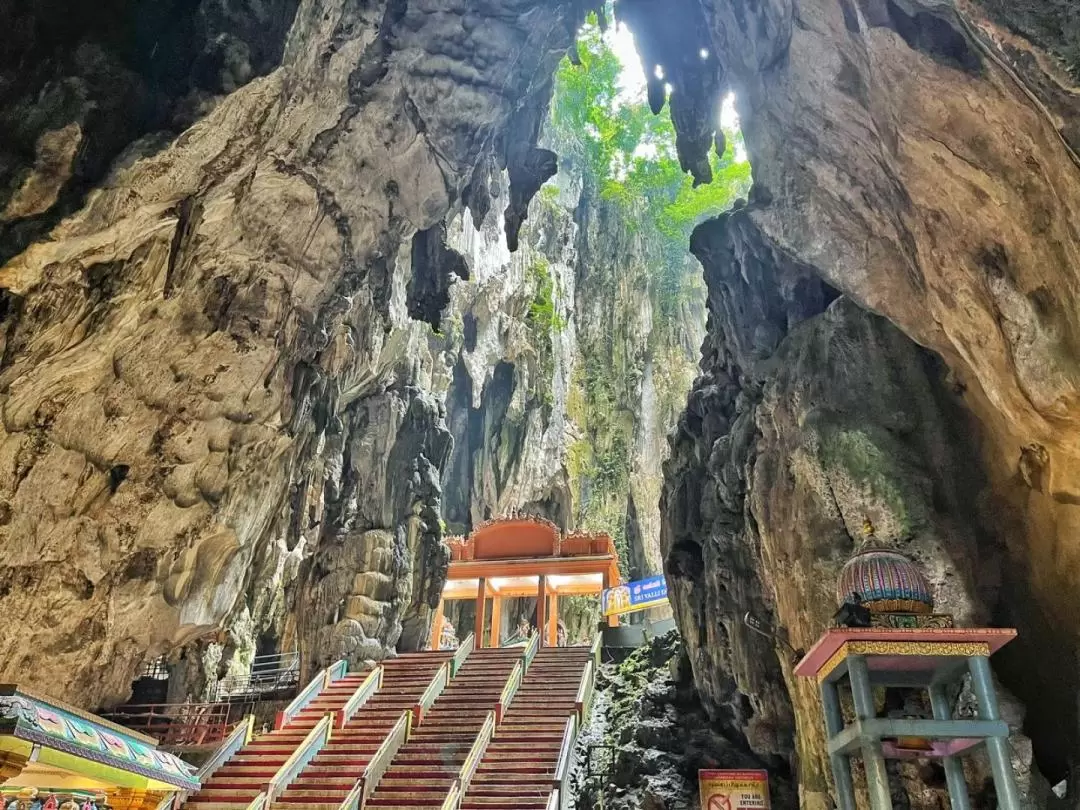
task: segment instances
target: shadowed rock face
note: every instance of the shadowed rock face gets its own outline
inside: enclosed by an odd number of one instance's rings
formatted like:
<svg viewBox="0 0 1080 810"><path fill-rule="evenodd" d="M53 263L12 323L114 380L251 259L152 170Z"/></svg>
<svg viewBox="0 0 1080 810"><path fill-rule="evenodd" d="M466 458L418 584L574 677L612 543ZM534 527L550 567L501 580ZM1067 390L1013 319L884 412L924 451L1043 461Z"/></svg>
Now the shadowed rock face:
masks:
<svg viewBox="0 0 1080 810"><path fill-rule="evenodd" d="M942 602L967 620L1015 624L1021 641L999 658L999 673L1029 709L1025 725L1041 765L1055 782L1075 755L1075 582L1072 573L1077 402L1076 292L1078 180L1075 92L1068 74L1018 33L1044 31L1044 45L1060 53L1075 39L1076 23L1048 6L1037 13L992 4L999 29L978 6L904 2L782 2L689 4L679 12L691 22L703 7L718 71L734 90L756 180L747 209L698 229L693 244L710 288L710 336L668 471L664 498L666 563L698 685L714 713L739 712L753 749L791 755L796 727L804 806L825 803L818 708L812 690L791 680L784 649L746 633L738 619L747 608L771 615L798 647L812 644L834 607L831 586L863 515L928 566ZM653 43L642 48L669 76L680 70L675 38L660 27L640 29ZM1046 39L1047 18L1061 22L1060 36ZM1021 666L1045 654L1044 664Z"/></svg>
<svg viewBox="0 0 1080 810"><path fill-rule="evenodd" d="M140 659L219 627L241 602L251 606L257 624L288 612L284 633L299 638L308 670L342 651L366 658L374 649L416 644L440 582L439 472L450 450L441 404L412 389L432 372L422 328L406 312L411 236L438 226L457 200L476 201L493 168L533 160L528 139L545 113L552 72L583 12L557 4L493 2L446 10L441 3L369 3L311 0L298 8L279 67L229 94L196 124L151 157L118 164L84 206L0 268L0 283L8 292L3 355L0 495L6 556L0 609L9 648L23 651L4 660L4 679L29 681L89 706L123 696ZM344 562L324 563L333 543L347 547L344 557L390 579L392 590L343 575ZM446 286L428 281L410 289L409 312L432 313L417 296ZM48 143L50 168L72 150L63 133ZM299 585L283 603L279 585L292 579L305 556ZM20 644L25 623L38 628L33 651ZM310 632L333 624L329 636Z"/></svg>

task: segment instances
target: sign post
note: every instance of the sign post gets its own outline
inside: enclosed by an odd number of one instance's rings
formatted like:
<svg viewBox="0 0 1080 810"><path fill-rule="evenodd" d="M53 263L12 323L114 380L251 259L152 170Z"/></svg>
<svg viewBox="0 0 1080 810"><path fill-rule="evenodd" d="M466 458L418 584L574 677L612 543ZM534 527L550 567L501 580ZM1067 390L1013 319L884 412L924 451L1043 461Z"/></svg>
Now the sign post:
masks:
<svg viewBox="0 0 1080 810"><path fill-rule="evenodd" d="M699 770L699 787L702 810L770 810L767 770Z"/></svg>
<svg viewBox="0 0 1080 810"><path fill-rule="evenodd" d="M601 597L602 612L605 617L614 616L646 609L668 602L667 584L665 578L661 575L620 585L603 591Z"/></svg>

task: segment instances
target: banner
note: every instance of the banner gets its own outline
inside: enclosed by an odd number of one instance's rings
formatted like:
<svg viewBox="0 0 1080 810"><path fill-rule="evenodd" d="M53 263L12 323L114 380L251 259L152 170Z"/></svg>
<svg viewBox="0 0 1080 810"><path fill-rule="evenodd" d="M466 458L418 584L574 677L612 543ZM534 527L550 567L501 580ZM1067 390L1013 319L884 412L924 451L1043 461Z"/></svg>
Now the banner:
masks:
<svg viewBox="0 0 1080 810"><path fill-rule="evenodd" d="M612 616L644 609L668 602L667 584L663 575L621 585L603 590L601 598L603 616Z"/></svg>
<svg viewBox="0 0 1080 810"><path fill-rule="evenodd" d="M699 785L702 810L766 810L770 807L768 785L768 773L763 770L699 770Z"/></svg>

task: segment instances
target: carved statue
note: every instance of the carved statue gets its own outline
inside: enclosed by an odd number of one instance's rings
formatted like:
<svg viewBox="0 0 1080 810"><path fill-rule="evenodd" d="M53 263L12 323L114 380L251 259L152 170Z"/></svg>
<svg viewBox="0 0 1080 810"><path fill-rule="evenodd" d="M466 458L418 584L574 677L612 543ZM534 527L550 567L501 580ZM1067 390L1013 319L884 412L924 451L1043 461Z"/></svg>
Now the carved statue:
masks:
<svg viewBox="0 0 1080 810"><path fill-rule="evenodd" d="M37 720L37 709L35 705L25 698L18 696L10 696L8 697L0 697L0 720L21 721L34 724Z"/></svg>

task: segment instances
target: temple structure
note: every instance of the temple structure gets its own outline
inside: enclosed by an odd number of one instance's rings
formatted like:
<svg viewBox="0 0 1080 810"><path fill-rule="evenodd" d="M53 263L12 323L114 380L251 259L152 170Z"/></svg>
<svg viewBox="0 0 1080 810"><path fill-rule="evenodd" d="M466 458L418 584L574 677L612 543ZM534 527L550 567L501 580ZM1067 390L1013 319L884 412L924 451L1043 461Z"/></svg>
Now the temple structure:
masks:
<svg viewBox="0 0 1080 810"><path fill-rule="evenodd" d="M158 806L165 797L174 792L196 790L200 786L193 767L157 747L157 741L48 697L14 685L0 685L0 791L5 807L13 802L19 810L62 806L122 810L146 810Z"/></svg>
<svg viewBox="0 0 1080 810"><path fill-rule="evenodd" d="M443 634L445 601L457 599L471 599L476 601L474 632L476 645L496 647L501 645L502 603L506 598L537 597L536 625L546 646L556 646L558 632L558 606L560 597L575 595L597 595L620 582L617 551L609 535L601 533L562 533L555 524L542 518L517 516L484 522L467 537L450 538L451 559L447 579L431 632L431 646L436 649ZM487 605L491 600L490 627L485 645L485 628L488 623ZM619 623L616 616L607 620L612 627Z"/></svg>
<svg viewBox="0 0 1080 810"><path fill-rule="evenodd" d="M892 805L885 758L938 758L944 764L952 810L970 810L970 801L960 755L984 745L989 757L1000 809L1021 810L1009 755L1008 726L1000 717L989 661L990 656L1016 636L1016 630L991 628L956 628L951 616L933 613L932 589L918 566L905 556L876 542L868 525L867 539L842 570L837 589L841 620L848 626L829 629L795 667L796 675L818 679L839 810L856 810L856 799L850 758L860 755L864 761L871 810L892 810ZM876 687L899 688L908 692L905 707L916 704L921 692L929 697L930 717L923 717L917 708L880 718L873 695ZM967 673L979 705L976 719L954 719L949 690ZM854 720L845 724L843 704L849 689Z"/></svg>

